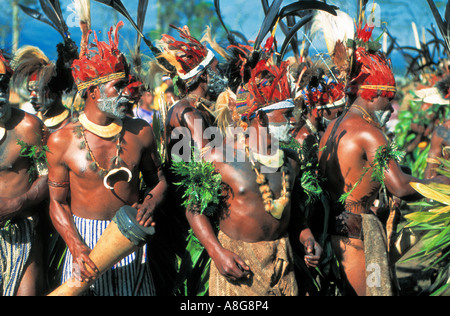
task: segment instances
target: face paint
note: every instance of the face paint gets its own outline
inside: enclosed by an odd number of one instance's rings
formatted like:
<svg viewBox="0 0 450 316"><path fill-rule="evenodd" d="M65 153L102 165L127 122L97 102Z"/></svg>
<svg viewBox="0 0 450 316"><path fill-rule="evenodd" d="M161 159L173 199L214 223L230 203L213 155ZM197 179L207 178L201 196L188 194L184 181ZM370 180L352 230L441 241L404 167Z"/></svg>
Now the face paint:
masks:
<svg viewBox="0 0 450 316"><path fill-rule="evenodd" d="M109 117L114 119L119 118L117 119L122 119L126 117L128 102L129 104L129 98L125 96L120 92L118 97L107 97L104 90L104 86L100 86L100 91L101 97L98 101L98 108Z"/></svg>
<svg viewBox="0 0 450 316"><path fill-rule="evenodd" d="M281 142L285 143L289 143L291 140L292 136L290 133L293 127L289 121L285 122L287 123L277 123L269 124L269 130L270 134L271 134Z"/></svg>
<svg viewBox="0 0 450 316"><path fill-rule="evenodd" d="M226 78L217 71L218 72L211 70L213 69L208 68L207 70L208 76L208 80L207 93L211 98L212 100L216 100L220 94L221 93L227 89L228 85L228 79Z"/></svg>
<svg viewBox="0 0 450 316"><path fill-rule="evenodd" d="M385 126L389 120L392 114L390 110L386 110L386 111L379 110L374 112L375 119L377 120L381 127Z"/></svg>
<svg viewBox="0 0 450 316"><path fill-rule="evenodd" d="M41 97L38 93L37 99L36 97L37 102L35 103L31 102L35 110L40 112L44 114L45 115L55 102L55 99L53 95L49 93L49 95L45 97Z"/></svg>

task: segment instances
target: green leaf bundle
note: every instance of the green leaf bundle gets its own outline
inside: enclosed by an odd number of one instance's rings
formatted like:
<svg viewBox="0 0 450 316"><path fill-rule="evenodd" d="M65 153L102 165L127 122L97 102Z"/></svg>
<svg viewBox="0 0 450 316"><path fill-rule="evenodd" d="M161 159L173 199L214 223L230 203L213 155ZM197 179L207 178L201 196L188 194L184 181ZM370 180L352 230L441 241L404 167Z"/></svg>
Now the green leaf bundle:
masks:
<svg viewBox="0 0 450 316"><path fill-rule="evenodd" d="M182 205L186 207L189 211L196 212L209 216L213 216L220 202L220 198L222 193L222 178L220 174L216 172L214 164L200 159L198 154L196 154L194 149L193 156L187 163L180 158L175 158L172 169L177 176L181 177L181 181L175 184L185 189L183 197L184 201Z"/></svg>

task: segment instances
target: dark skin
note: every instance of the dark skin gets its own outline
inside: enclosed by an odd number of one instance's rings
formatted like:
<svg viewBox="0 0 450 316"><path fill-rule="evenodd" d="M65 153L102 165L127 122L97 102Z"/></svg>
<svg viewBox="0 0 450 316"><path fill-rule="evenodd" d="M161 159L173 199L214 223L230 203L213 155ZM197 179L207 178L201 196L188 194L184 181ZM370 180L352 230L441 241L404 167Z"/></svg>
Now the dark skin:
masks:
<svg viewBox="0 0 450 316"><path fill-rule="evenodd" d="M170 165L172 148L180 140L177 138L173 138L172 132L178 128L183 127L188 129L194 146L198 148L203 148L208 144L209 140L203 138L203 131L208 127L212 126L214 122L214 118L207 110L202 107L196 108L196 100L191 98L183 98L172 107L170 109L167 115L165 126L165 140L167 148L166 159ZM188 92L192 95L203 98L208 98L207 94L208 76L206 71L198 79L199 83L195 90ZM218 62L215 58L210 66L212 70L216 70ZM200 128L199 131L195 129Z"/></svg>
<svg viewBox="0 0 450 316"><path fill-rule="evenodd" d="M324 188L330 195L332 201L336 203L342 194L349 191L369 166L374 160L376 151L379 147L388 144L388 140L380 129L364 120L361 113L352 106L345 116L332 122L327 129L320 142L320 148L326 147L324 151L319 152L319 170L326 179ZM366 287L364 245L362 240L337 236L332 236L332 242L334 250L349 284L358 295L366 295ZM393 195L408 202L422 198L409 184L411 182L430 183L430 180L423 180L415 178L403 172L396 161L390 160L389 168L385 173L385 184L388 191ZM351 206L351 212L358 214L369 213L373 201L377 198L381 183L371 181L371 172L368 173L348 198L346 204ZM358 95L354 103L362 107L374 118L376 111L393 111L390 98L378 97L370 101L363 99ZM436 182L448 182L449 178L435 177Z"/></svg>
<svg viewBox="0 0 450 316"><path fill-rule="evenodd" d="M78 148L81 140L72 132L77 123L72 123L53 133L49 139L48 145L51 152L48 156L49 168L49 180L56 183L70 182L70 187L60 187L50 186L50 216L55 227L67 244L74 258L74 262L80 267L80 272L74 276L80 280L88 281L94 278L98 270L95 265L89 257L90 250L84 243L80 237L73 221L72 215L93 220L111 220L119 208L124 205L131 205L138 209L137 220L143 226L155 226L153 218L155 212L162 204L166 196L167 184L162 169L153 131L149 124L143 120L126 117L123 120L123 134L122 149L120 156L125 166L131 171L133 176L131 181L127 182L128 176L119 174L116 178L112 178L113 191L105 188L103 184L103 178L89 168L90 163L86 159L86 150ZM90 147L99 165L108 168L111 164L110 159L115 156L117 142L112 139L102 138L86 130L85 134ZM96 124L106 126L114 120L98 108L98 102L101 97L100 88L96 86L89 89L86 98L85 114L90 121ZM116 97L120 94L129 96L126 79L118 79L104 84L104 91L107 97ZM141 203L139 200L139 177L140 171L150 190ZM71 196L71 202L69 205L68 196L69 188ZM126 105L122 104L120 110L125 111ZM85 265L89 266L93 270L94 274L89 271Z"/></svg>
<svg viewBox="0 0 450 316"><path fill-rule="evenodd" d="M50 119L59 115L63 113L66 109L62 102L62 97L60 93L56 93L51 91L47 88L42 92L46 95L41 95L38 90L37 86L32 84L28 84L27 88L30 93L30 102L35 110L38 114L40 118L45 120ZM50 127L53 131L61 127L66 125L71 118L69 117L63 121L56 125Z"/></svg>
<svg viewBox="0 0 450 316"><path fill-rule="evenodd" d="M307 113L304 119L308 119L317 131L318 133L317 137L321 137L325 131L326 127L321 121L322 117L330 121L335 119L341 115L344 110L343 105L342 107L330 108L319 109L321 110L315 109ZM309 126L305 123L304 125L295 129L292 134L299 143L302 144L305 142L308 144L313 144L317 143L316 135L315 137Z"/></svg>
<svg viewBox="0 0 450 316"><path fill-rule="evenodd" d="M447 149L445 156L443 152L444 148L450 146L450 120L448 120L436 128L433 133L431 139L431 146L428 154L428 158L434 159L428 162L425 170L424 177L425 179L429 179L434 178L437 174L436 169L440 163L433 161L439 158L449 159L450 157L449 149Z"/></svg>
<svg viewBox="0 0 450 316"><path fill-rule="evenodd" d="M0 227L4 226L7 221L23 219L36 215L43 210L38 207L48 196L47 175L39 176L34 182L30 182L30 176L28 172L31 165L30 159L20 156L21 147L16 143L19 139L31 146L38 146L42 145L44 135L46 131L42 122L36 117L16 108L11 108L11 117L2 123L6 131L6 136L0 142ZM18 291L15 295L22 296L33 296L42 294L43 286L43 261L40 235L38 232L32 244L32 250L23 274ZM0 108L1 112L10 106L6 101L9 92L6 85L2 84L0 93L1 97ZM5 74L0 74L1 81L5 84Z"/></svg>
<svg viewBox="0 0 450 316"><path fill-rule="evenodd" d="M218 150L213 150L210 156L206 158L214 163L216 169L222 176L222 180L228 192L227 207L220 219L220 229L230 238L251 243L255 242L276 240L286 233L292 213L297 211L293 201L286 208L281 219L278 220L264 210L264 206L256 179L256 173L252 170L250 161L240 162L227 162L225 153ZM214 232L209 219L203 215L187 211L186 215L191 226L197 237L203 245L214 262L219 272L229 280L237 280L246 276L251 272L251 268L246 264L244 259L232 252L222 247ZM304 219L297 224L302 227L299 239L304 246L306 254L305 261L308 266L315 267L318 263L322 249L316 242ZM258 128L264 128L267 132L268 122L267 115L263 112L259 112L258 117L253 120L249 128L256 128L258 140L264 137L267 145L267 153L271 154L271 139L268 133L260 133ZM299 166L295 155L287 157L287 165L291 179L290 187L294 196L297 191L294 179L299 173ZM278 169L278 172L265 174L275 195L275 199L279 198L282 187L281 173ZM231 147L227 147L226 150L243 150L233 141ZM250 147L250 151L257 149Z"/></svg>
<svg viewBox="0 0 450 316"><path fill-rule="evenodd" d="M30 166L30 160L20 156L20 147L17 143L18 138L30 145L40 145L44 142L42 138L46 131L41 121L35 117L23 111L10 107L8 102L10 74L7 73L5 65L0 60L0 113L4 113L11 108L11 115L9 119L4 116L0 118L1 123L6 132L5 136L0 142L0 228L4 225L6 221L24 218L38 214L40 210L38 206L48 195L47 176L40 176L30 184L28 170ZM42 240L41 240L38 226L35 240L33 241L30 256L22 274L22 278L16 296L33 296L42 294L44 281L43 276Z"/></svg>

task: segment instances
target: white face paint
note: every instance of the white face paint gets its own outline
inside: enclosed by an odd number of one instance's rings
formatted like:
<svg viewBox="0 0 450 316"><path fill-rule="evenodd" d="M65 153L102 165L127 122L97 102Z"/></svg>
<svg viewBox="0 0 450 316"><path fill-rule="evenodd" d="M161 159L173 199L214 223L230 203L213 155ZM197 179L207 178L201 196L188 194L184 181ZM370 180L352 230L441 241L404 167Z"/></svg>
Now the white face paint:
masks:
<svg viewBox="0 0 450 316"><path fill-rule="evenodd" d="M109 117L114 119L119 118L117 119L122 119L126 117L128 102L129 104L129 97L123 96L120 92L118 97L110 97L109 99L104 91L104 89L101 85L100 90L101 97L98 101L98 108Z"/></svg>
<svg viewBox="0 0 450 316"><path fill-rule="evenodd" d="M270 134L271 134L281 142L285 143L289 143L291 140L292 135L290 133L293 127L288 120L286 123L275 123L269 124L269 130Z"/></svg>
<svg viewBox="0 0 450 316"><path fill-rule="evenodd" d="M375 119L377 120L381 127L385 126L389 120L392 114L390 110L386 110L386 111L379 110L374 112Z"/></svg>

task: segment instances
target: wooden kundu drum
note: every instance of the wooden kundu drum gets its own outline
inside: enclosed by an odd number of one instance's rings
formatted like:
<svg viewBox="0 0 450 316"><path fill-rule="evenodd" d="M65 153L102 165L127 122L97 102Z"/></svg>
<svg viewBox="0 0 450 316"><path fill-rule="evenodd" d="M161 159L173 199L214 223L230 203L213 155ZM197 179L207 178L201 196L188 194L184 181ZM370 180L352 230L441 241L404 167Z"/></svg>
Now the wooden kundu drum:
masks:
<svg viewBox="0 0 450 316"><path fill-rule="evenodd" d="M137 210L130 206L123 206L118 211L112 221L105 230L92 251L89 256L96 265L99 271L95 278L98 279L102 274L110 269L121 260L137 250L145 244L155 232L155 228L151 226L147 227L142 226L136 221ZM50 296L77 296L81 294L91 285L96 281L94 280L89 282L79 281L73 277L48 295ZM95 274L87 265L85 266L91 273Z"/></svg>

